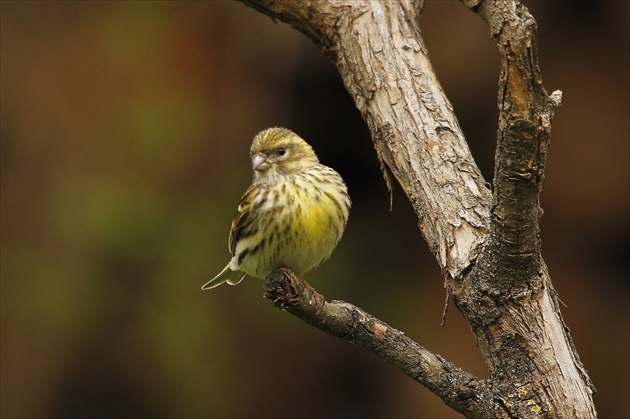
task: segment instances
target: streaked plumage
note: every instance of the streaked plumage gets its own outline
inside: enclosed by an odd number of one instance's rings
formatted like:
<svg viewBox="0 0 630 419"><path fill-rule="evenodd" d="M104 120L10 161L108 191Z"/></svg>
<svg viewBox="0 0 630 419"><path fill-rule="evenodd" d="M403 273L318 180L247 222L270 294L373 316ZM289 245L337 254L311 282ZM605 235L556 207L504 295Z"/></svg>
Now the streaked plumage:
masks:
<svg viewBox="0 0 630 419"><path fill-rule="evenodd" d="M253 182L243 196L233 221L229 239L229 249L232 255L230 263L214 278L204 285L202 289L211 289L225 282L236 285L247 275L263 279L278 267L288 267L300 276L327 260L341 238L347 221L351 204L345 183L336 171L321 164L310 145L290 130L282 128L270 128L257 134L250 149L254 174Z"/></svg>

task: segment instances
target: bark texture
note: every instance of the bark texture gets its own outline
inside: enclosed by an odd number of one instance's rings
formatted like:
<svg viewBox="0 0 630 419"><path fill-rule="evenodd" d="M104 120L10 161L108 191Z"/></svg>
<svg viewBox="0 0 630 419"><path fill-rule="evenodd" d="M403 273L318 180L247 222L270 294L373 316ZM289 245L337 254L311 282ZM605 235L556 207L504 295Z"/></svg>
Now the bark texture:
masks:
<svg viewBox="0 0 630 419"><path fill-rule="evenodd" d="M554 113L562 98L559 91L548 96L543 86L537 59L536 23L525 7L513 0L461 0L486 22L502 56L498 100L500 111L493 189L491 193L474 161L450 105L433 72L417 24L422 1L301 0L241 0L248 5L305 33L332 59L370 129L377 154L403 187L417 214L420 229L445 274L446 285L459 311L469 322L492 375L483 381L461 370L356 307L340 302L328 303L308 285L284 269L271 275L266 284L266 296L279 306L330 333L362 345L429 388L455 410L469 417L511 417L596 418L592 397L594 388L580 361L562 316L541 252L539 229L541 188Z"/></svg>

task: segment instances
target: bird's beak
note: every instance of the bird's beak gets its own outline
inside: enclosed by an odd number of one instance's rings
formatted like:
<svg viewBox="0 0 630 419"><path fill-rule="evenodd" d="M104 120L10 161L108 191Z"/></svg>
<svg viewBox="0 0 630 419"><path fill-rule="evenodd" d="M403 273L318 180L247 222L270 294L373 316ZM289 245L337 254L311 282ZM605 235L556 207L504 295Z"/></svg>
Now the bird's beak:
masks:
<svg viewBox="0 0 630 419"><path fill-rule="evenodd" d="M257 153L259 154L254 155L252 159L252 164L253 170L257 171L261 171L265 170L268 167L267 156L261 153Z"/></svg>

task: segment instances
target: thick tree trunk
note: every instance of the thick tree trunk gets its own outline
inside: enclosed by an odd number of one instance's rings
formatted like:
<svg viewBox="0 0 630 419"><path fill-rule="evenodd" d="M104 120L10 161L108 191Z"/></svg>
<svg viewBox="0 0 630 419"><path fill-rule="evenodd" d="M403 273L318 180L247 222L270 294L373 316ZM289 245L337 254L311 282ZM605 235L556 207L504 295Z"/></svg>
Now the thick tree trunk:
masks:
<svg viewBox="0 0 630 419"><path fill-rule="evenodd" d="M513 0L462 0L487 23L502 55L499 94L500 115L493 192L489 190L472 157L452 109L433 72L417 24L422 1L294 0L241 0L246 4L305 33L335 62L347 88L370 129L377 154L401 184L419 217L419 227L445 274L446 285L458 309L469 322L492 374L488 380L478 380L414 343L402 343L401 349L386 350L393 341L402 342L396 331L377 319L365 326L373 340L362 338L354 340L418 379L454 409L470 417L525 417L596 418L592 397L594 389L578 357L558 307L558 302L540 252L539 219L542 213L539 202L553 115L561 100L560 91L548 96L543 87L537 60L536 23L524 6ZM320 297L321 309L312 314L300 306L300 299L310 302L316 293L305 292L298 279L283 271L268 281L267 297L318 327L348 339L349 334L336 333L330 319L339 320L338 307L328 306L332 311L322 310L327 303ZM415 364L423 367L411 373L401 367ZM448 380L432 380L439 375L453 378L449 388ZM343 310L355 310L348 304Z"/></svg>

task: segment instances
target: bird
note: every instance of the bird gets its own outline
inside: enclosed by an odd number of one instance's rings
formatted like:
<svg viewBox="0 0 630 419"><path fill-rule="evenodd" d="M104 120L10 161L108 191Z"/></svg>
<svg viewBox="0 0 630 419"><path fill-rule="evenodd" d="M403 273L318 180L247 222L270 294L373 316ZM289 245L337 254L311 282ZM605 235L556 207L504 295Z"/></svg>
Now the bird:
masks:
<svg viewBox="0 0 630 419"><path fill-rule="evenodd" d="M218 275L202 286L203 290L212 289L224 283L235 285L239 283L247 276L264 279L277 268L288 268L300 277L328 259L343 235L349 215L351 202L345 182L335 170L320 163L312 147L298 135L286 128L272 127L262 131L255 136L250 150L253 172L253 181L242 197L232 223L228 243L231 259L227 265Z"/></svg>

